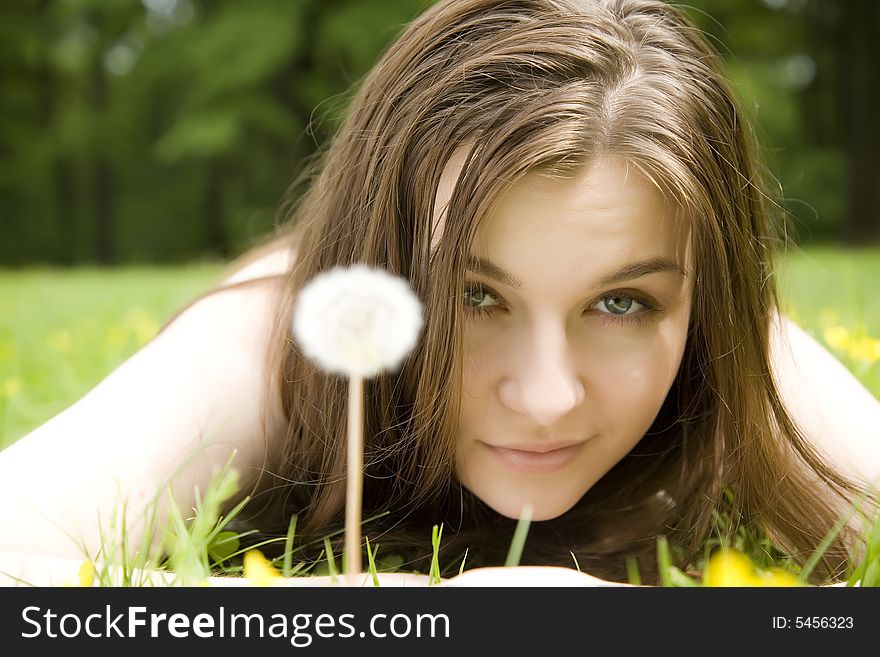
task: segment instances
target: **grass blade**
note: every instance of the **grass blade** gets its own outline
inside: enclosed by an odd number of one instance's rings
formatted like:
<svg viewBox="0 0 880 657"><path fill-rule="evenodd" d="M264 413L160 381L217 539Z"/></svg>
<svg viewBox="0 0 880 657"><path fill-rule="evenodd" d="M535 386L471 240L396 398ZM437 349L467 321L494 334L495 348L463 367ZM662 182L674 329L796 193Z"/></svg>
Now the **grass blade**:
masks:
<svg viewBox="0 0 880 657"><path fill-rule="evenodd" d="M522 513L518 521L505 563L505 567L511 567L518 566L521 559L522 553L530 525L533 510L532 505L528 504L523 507Z"/></svg>

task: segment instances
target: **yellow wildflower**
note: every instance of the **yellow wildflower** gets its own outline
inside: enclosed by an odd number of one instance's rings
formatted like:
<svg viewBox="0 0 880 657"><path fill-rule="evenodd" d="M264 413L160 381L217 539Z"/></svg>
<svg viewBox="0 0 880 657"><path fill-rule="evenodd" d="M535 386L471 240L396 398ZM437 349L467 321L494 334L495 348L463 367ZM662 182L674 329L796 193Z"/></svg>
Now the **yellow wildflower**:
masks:
<svg viewBox="0 0 880 657"><path fill-rule="evenodd" d="M50 348L59 352L66 352L70 351L72 342L70 333L65 329L57 329L49 334L47 341Z"/></svg>
<svg viewBox="0 0 880 657"><path fill-rule="evenodd" d="M772 568L765 572L757 571L749 558L736 550L728 549L716 552L709 560L704 570L703 579L703 585L713 587L780 587L801 586L801 582L795 575L780 568Z"/></svg>
<svg viewBox="0 0 880 657"><path fill-rule="evenodd" d="M837 325L826 328L823 333L824 340L831 347L838 350L847 350L851 343L851 339L850 331L845 327Z"/></svg>
<svg viewBox="0 0 880 657"><path fill-rule="evenodd" d="M125 343L128 337L125 329L117 325L110 325L106 332L106 340L107 344L113 347L118 347Z"/></svg>
<svg viewBox="0 0 880 657"><path fill-rule="evenodd" d="M159 326L150 314L140 309L134 309L126 316L126 323L129 328L136 338L139 346L144 345L158 333Z"/></svg>
<svg viewBox="0 0 880 657"><path fill-rule="evenodd" d="M864 362L868 364L872 364L878 360L876 345L878 341L868 336L862 336L857 339L851 341L848 352L853 359Z"/></svg>
<svg viewBox="0 0 880 657"><path fill-rule="evenodd" d="M0 389L0 396L6 399L10 399L18 395L22 390L22 381L17 375L4 380Z"/></svg>
<svg viewBox="0 0 880 657"><path fill-rule="evenodd" d="M273 586L278 583L282 577L281 573L270 563L258 549L251 549L245 553L243 561L243 571L244 577L250 580L251 584L258 587Z"/></svg>
<svg viewBox="0 0 880 657"><path fill-rule="evenodd" d="M95 573L94 565L89 561L84 561L78 570L78 581L80 587L92 587L94 581Z"/></svg>
<svg viewBox="0 0 880 657"><path fill-rule="evenodd" d="M704 569L703 578L703 586L720 587L755 586L756 579L753 565L745 555L735 550L721 550L712 555Z"/></svg>

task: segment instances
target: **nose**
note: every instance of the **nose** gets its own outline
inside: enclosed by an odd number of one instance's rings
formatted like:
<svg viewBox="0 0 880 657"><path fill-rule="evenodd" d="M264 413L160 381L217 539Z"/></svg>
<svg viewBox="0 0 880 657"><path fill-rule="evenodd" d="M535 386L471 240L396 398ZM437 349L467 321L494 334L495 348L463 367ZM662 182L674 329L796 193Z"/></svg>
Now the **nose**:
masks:
<svg viewBox="0 0 880 657"><path fill-rule="evenodd" d="M570 352L564 328L549 326L534 332L520 354L515 354L511 361L511 369L498 384L498 394L501 402L514 412L527 416L535 423L544 426L551 426L583 402L585 395L584 385Z"/></svg>

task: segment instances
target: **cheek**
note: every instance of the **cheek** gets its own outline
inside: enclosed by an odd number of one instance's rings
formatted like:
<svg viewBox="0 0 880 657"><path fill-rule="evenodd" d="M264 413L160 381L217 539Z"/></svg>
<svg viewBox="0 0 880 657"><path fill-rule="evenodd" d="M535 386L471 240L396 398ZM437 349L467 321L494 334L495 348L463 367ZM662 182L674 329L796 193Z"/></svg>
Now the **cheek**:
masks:
<svg viewBox="0 0 880 657"><path fill-rule="evenodd" d="M589 370L589 384L596 410L609 430L614 433L632 434L633 442L637 442L654 420L677 374L684 348L685 334L679 330L661 328L648 339L630 343L626 349L606 350L597 356Z"/></svg>
<svg viewBox="0 0 880 657"><path fill-rule="evenodd" d="M492 335L488 332L468 327L465 331L463 339L462 376L463 395L462 405L475 398L484 397L494 378L503 373L502 369L506 354L509 363L510 346L499 336Z"/></svg>
<svg viewBox="0 0 880 657"><path fill-rule="evenodd" d="M462 363L462 380L459 421L460 429L466 429L477 423L478 418L486 416L486 410L490 402L490 397L492 389L492 370L488 365L484 354L478 358L472 355L482 353L471 349L466 346Z"/></svg>
<svg viewBox="0 0 880 657"><path fill-rule="evenodd" d="M500 377L509 376L510 372L503 357L504 350L496 341L478 342L466 339L463 346L462 373L458 420L459 449L466 448L474 439L491 433L490 427L509 421L509 411L498 400L495 393ZM465 457L459 454L458 461ZM508 356L506 360L508 365L510 360Z"/></svg>

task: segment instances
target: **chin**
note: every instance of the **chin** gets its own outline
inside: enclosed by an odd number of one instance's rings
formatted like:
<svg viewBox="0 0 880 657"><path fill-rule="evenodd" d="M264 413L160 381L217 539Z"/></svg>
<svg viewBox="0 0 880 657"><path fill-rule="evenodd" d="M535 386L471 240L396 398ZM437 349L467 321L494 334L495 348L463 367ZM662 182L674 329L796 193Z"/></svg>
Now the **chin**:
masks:
<svg viewBox="0 0 880 657"><path fill-rule="evenodd" d="M551 520L559 517L571 509L576 502L576 500L570 504L561 503L557 504L551 504L544 501L536 503L532 502L532 508L531 521L537 522ZM530 501L524 500L513 503L508 499L498 505L485 502L494 510L501 515L508 518L518 520L522 514L522 508Z"/></svg>

